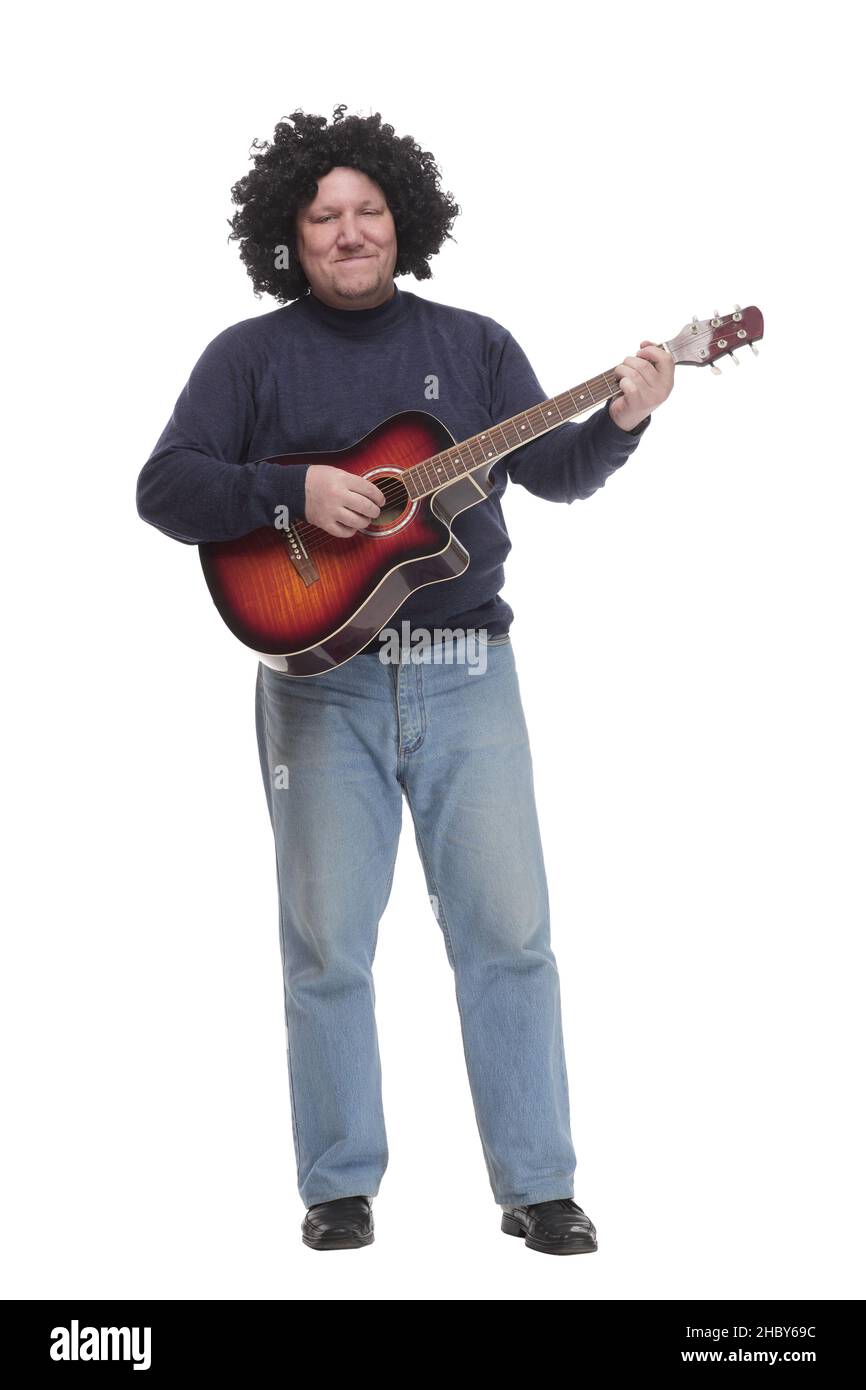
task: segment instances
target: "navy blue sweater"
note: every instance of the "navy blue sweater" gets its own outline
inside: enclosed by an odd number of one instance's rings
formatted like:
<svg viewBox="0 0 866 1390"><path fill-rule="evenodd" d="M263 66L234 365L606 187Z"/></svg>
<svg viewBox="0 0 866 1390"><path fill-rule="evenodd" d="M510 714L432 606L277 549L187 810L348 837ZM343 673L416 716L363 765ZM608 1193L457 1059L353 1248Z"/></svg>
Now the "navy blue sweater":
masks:
<svg viewBox="0 0 866 1390"><path fill-rule="evenodd" d="M393 297L373 309L334 309L310 293L277 310L236 323L217 335L203 351L138 479L137 504L140 516L169 536L189 544L235 538L275 522L275 507L286 506L291 517L304 517L306 466L288 468L262 460L281 454L342 449L357 441L387 417L412 408L434 414L459 442L548 398L522 349L507 330L490 317L422 298L395 285ZM507 633L514 611L501 597L505 559L511 547L500 502L509 478L543 499L566 503L590 497L630 457L652 417L626 433L610 418L608 402L590 416L564 424L504 456L493 469L494 493L456 517L452 530L472 557L465 574L441 584L426 586L409 597L388 622L428 627L486 627L490 636Z"/></svg>

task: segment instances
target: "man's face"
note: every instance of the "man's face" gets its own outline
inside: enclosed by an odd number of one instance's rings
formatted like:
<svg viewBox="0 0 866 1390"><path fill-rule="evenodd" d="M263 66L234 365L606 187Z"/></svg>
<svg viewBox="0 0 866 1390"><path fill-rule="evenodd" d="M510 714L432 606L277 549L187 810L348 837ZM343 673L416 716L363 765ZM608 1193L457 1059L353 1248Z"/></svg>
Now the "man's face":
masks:
<svg viewBox="0 0 866 1390"><path fill-rule="evenodd" d="M313 293L326 304L340 308L371 308L388 300L394 293L393 274L397 256L396 228L380 186L356 168L336 167L318 180L317 193L312 202L298 211L295 224L297 253Z"/></svg>

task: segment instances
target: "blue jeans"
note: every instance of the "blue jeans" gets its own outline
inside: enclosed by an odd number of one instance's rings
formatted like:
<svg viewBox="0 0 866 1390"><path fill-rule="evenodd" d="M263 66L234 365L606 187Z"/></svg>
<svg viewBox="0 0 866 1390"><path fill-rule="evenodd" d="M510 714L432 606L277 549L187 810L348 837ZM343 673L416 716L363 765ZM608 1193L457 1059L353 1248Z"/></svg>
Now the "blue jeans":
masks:
<svg viewBox="0 0 866 1390"><path fill-rule="evenodd" d="M511 638L486 642L486 667L444 660L446 642L428 651L427 662L381 662L378 652L363 653L319 677L293 677L259 664L256 693L257 731L263 779L275 838L288 1065L298 1189L305 1206L349 1195L376 1196L388 1161L372 972L379 922L389 899L406 794L433 909L454 976L467 1072L489 1181L496 1203L519 1205L572 1196L575 1155L571 1137L558 970L550 942L548 893L534 795L531 758Z"/></svg>

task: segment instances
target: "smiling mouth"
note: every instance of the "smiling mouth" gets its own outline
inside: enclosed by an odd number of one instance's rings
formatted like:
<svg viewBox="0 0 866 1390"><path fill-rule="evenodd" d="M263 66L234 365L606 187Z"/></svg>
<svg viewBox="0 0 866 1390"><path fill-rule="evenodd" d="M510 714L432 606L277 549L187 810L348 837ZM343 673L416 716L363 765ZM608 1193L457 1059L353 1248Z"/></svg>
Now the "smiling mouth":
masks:
<svg viewBox="0 0 866 1390"><path fill-rule="evenodd" d="M363 259L372 258L370 254L367 255L350 257L346 258L342 258L336 263L341 263Z"/></svg>

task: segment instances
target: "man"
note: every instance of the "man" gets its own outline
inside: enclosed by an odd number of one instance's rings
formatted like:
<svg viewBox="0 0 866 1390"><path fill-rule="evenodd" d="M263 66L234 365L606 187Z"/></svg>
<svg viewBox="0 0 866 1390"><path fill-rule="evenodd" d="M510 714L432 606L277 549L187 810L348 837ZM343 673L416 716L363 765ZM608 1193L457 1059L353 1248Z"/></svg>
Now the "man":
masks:
<svg viewBox="0 0 866 1390"><path fill-rule="evenodd" d="M493 467L491 497L457 516L453 529L472 557L465 574L410 594L385 630L433 633L431 662L386 661L378 638L349 662L316 677L293 677L259 664L255 704L261 768L276 847L288 1065L298 1189L306 1208L301 1239L314 1249L355 1248L373 1241L372 1204L388 1161L371 972L379 924L391 887L405 794L434 909L454 976L467 1070L490 1186L502 1210L501 1229L550 1254L595 1251L596 1228L572 1197L574 1167L557 964L550 943L547 888L533 792L531 760L510 634L513 612L500 596L509 544L500 499L510 477L540 497L562 502L589 497L629 456L674 382L671 355L646 342L615 370L622 393L583 422L570 422L505 456ZM376 485L323 463L286 468L265 461L274 455L346 448L399 410L428 410L460 441L547 398L520 346L497 321L399 290L394 276L409 273L423 280L459 208L440 189L431 156L374 117L345 119L339 107L332 123L296 111L254 157L255 169L235 186L233 232L255 286L284 301L284 307L225 329L203 352L138 482L141 517L185 543L230 539L274 522L278 510L349 542L387 500ZM446 657L447 630L483 635L484 670Z"/></svg>

